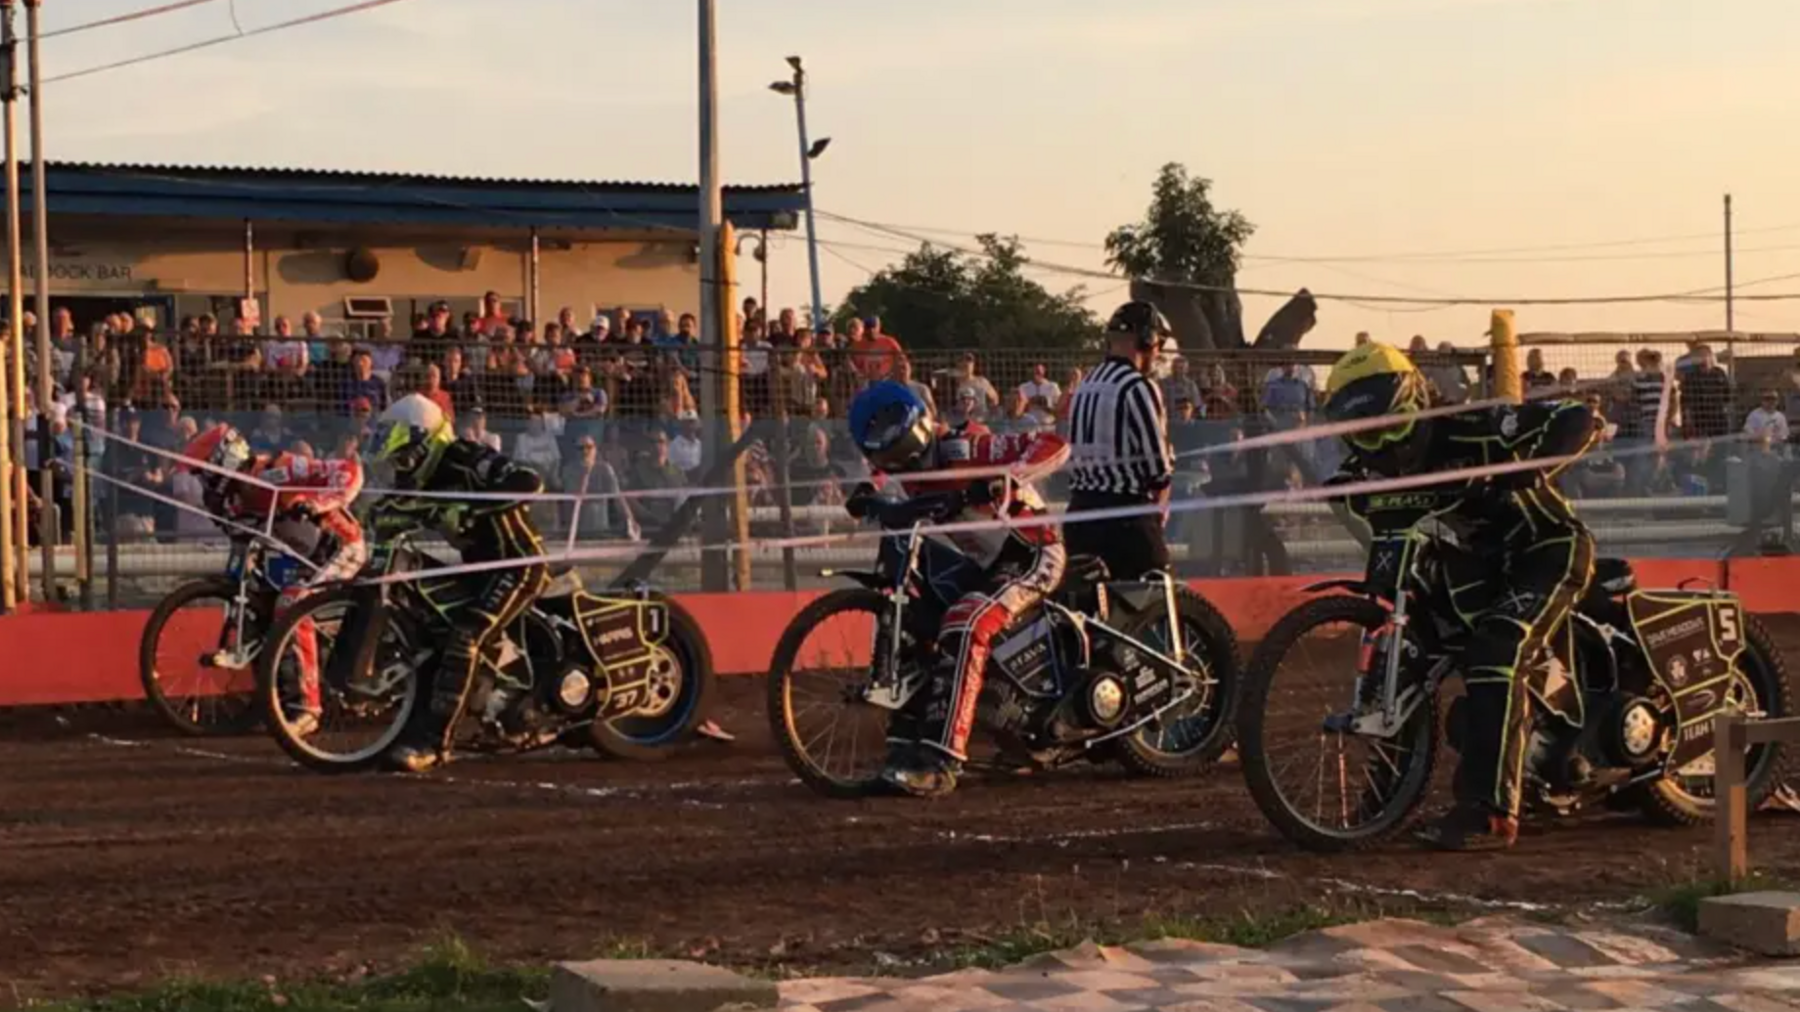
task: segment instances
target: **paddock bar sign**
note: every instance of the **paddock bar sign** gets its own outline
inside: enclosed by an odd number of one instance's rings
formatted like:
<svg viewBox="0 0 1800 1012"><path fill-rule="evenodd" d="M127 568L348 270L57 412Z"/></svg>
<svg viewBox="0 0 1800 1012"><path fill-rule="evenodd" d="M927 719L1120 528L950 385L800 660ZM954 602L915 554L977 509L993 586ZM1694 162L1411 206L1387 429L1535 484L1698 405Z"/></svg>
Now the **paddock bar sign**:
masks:
<svg viewBox="0 0 1800 1012"><path fill-rule="evenodd" d="M134 284L134 263L114 260L55 259L51 262L49 276L52 283L87 285ZM35 282L37 275L35 262L28 260L23 266L22 272L25 280ZM4 269L4 261L0 261L0 269Z"/></svg>

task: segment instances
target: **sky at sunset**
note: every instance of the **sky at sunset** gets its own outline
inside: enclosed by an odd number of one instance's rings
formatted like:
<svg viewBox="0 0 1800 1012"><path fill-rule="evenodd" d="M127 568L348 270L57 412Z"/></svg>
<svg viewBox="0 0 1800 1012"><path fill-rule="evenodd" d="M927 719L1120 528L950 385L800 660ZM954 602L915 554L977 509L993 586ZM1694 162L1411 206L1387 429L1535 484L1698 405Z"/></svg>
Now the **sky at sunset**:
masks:
<svg viewBox="0 0 1800 1012"><path fill-rule="evenodd" d="M1490 300L1691 291L1722 286L1720 195L1731 191L1737 206L1739 281L1746 293L1800 293L1800 153L1792 47L1800 37L1800 4L1789 0L868 0L720 0L723 167L730 182L782 182L799 178L791 102L765 89L797 52L811 71L810 126L834 142L815 168L819 209L967 244L978 230L1033 237L1027 252L1044 263L1097 270L1106 231L1139 215L1158 165L1183 161L1258 225L1241 285L1285 291L1470 298L1479 304L1432 310L1330 300L1312 342L1341 346L1362 328L1391 339L1478 341ZM697 174L695 3L683 0L408 0L374 11L46 86L47 153L54 159L311 167L547 178L691 181ZM234 32L232 5L220 2L42 43L50 76ZM1684 330L1723 327L1722 304L1520 307L1521 330ZM896 256L904 241L828 220L820 228L827 303ZM235 0L235 19L245 30L340 5L348 0ZM807 301L804 246L796 232L771 259L776 304ZM151 0L46 0L46 31L151 5ZM1740 329L1800 332L1800 301L1741 303ZM1034 275L1056 289L1086 283L1099 311L1123 298L1123 283L1044 269ZM1248 297L1246 318L1252 332L1279 300Z"/></svg>

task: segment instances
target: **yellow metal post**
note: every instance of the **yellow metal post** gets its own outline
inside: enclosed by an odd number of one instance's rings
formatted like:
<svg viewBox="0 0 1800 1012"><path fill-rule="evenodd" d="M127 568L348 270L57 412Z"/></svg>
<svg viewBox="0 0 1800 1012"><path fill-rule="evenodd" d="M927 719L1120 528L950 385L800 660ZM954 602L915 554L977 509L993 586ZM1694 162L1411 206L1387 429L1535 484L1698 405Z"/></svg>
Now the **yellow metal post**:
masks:
<svg viewBox="0 0 1800 1012"><path fill-rule="evenodd" d="M1513 311L1509 309L1496 309L1492 311L1489 333L1492 356L1492 397L1520 404L1523 399L1519 345Z"/></svg>
<svg viewBox="0 0 1800 1012"><path fill-rule="evenodd" d="M712 295L717 301L716 315L721 335L717 382L722 384L720 403L725 416L723 431L727 440L734 445L741 436L743 420L741 393L741 338L736 321L737 287L735 228L728 220L720 227L720 240L717 245L719 283ZM734 487L732 532L735 545L735 571L737 587L741 592L752 587L752 559L749 553L749 503L745 454L739 454L733 464L733 481Z"/></svg>

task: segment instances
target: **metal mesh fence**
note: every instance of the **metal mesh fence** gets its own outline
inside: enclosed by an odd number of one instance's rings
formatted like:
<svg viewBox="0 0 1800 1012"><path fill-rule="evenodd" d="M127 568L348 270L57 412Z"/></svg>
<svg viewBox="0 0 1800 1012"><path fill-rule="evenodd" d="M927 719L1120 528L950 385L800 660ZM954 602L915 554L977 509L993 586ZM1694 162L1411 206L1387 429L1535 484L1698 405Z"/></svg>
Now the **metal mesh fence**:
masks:
<svg viewBox="0 0 1800 1012"><path fill-rule="evenodd" d="M751 346L724 363L693 345L469 340L344 341L327 338L141 334L80 348L59 341L52 366L65 393L54 413L56 487L66 528L73 524L71 407L78 403L120 434L172 452L216 420L236 423L258 451L334 457L369 453L374 419L393 398L422 391L453 413L459 434L487 442L541 472L550 490L595 495L583 503L539 503L533 514L554 545L616 546L621 558L583 568L604 582L675 518L683 496L709 481L701 462L727 440L718 419L701 416L702 387L724 374L736 383L750 434L745 463L753 586L808 584L819 567L867 560L873 548L867 540L785 554L765 539L854 530L840 505L865 470L841 422L848 403L862 384L889 376L921 384L946 418L978 417L993 428L1024 430L1061 425L1069 391L1100 357L1094 350L910 350ZM1160 380L1172 413L1171 439L1181 456L1170 535L1182 573L1193 576L1338 571L1359 567L1361 550L1323 505L1301 502L1214 509L1226 497L1314 488L1335 470L1343 452L1335 439L1305 438L1325 372L1339 351L1189 353ZM1763 489L1761 502L1791 501L1766 491L1787 477L1786 438L1658 453L1643 422L1647 384L1608 378L1605 364L1636 345L1565 341L1533 345L1544 354L1525 385L1577 391L1612 419L1607 443L1560 479L1610 553L1703 556L1741 548L1772 522L1770 508L1732 507L1733 487ZM204 516L98 481L92 487L97 598L121 606L148 604L180 579L217 570L224 543ZM1693 380L1676 361L1674 389L1686 394L1668 422L1672 439L1742 432L1767 389L1794 390L1794 343L1740 348L1723 387ZM85 444L94 470L173 499L198 505L199 481L154 454L92 436ZM1489 379L1483 353L1425 354L1418 359L1445 401L1485 397ZM679 537L651 578L672 590L700 586L701 524ZM1246 436L1294 431L1293 443L1250 452L1235 448ZM611 495L648 489L667 495L623 500ZM62 549L56 566L73 575L73 553ZM1058 476L1046 491L1054 503L1067 493Z"/></svg>

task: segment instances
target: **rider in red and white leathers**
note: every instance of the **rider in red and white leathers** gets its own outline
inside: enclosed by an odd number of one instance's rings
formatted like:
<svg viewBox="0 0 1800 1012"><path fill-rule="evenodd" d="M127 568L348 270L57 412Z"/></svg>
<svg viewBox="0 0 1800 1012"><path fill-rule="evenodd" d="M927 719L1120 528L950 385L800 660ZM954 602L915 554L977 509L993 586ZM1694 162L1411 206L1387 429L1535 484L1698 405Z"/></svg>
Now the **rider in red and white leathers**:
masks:
<svg viewBox="0 0 1800 1012"><path fill-rule="evenodd" d="M896 740L883 776L890 784L917 796L937 796L953 791L972 731L993 640L1060 585L1068 561L1059 527L1051 523L1017 526L997 522L995 526L945 535L987 576L986 585L966 594L945 614L938 638L941 663L927 688L915 738ZM1052 432L996 434L974 422L950 428L936 422L921 399L904 384L888 381L871 385L851 404L850 432L887 492L896 486L906 497L947 495L950 505L941 516L945 522L1022 520L1046 515L1048 509L1032 483L1060 469L1070 453L1064 439ZM864 485L845 504L853 516L867 516L883 508L873 485Z"/></svg>
<svg viewBox="0 0 1800 1012"><path fill-rule="evenodd" d="M195 438L185 452L189 458L209 463L214 469L200 469L207 508L219 516L261 522L275 514L273 535L298 553L317 562L320 554L325 556L319 569L307 579L282 590L276 611L284 610L322 584L353 578L368 560L368 550L361 526L350 510L363 485L363 471L358 460L317 460L288 453L255 455L239 432L229 425L217 425ZM296 628L295 645L301 680L287 707L294 731L305 735L316 729L320 712L318 652L315 630L308 621Z"/></svg>

